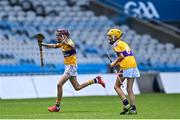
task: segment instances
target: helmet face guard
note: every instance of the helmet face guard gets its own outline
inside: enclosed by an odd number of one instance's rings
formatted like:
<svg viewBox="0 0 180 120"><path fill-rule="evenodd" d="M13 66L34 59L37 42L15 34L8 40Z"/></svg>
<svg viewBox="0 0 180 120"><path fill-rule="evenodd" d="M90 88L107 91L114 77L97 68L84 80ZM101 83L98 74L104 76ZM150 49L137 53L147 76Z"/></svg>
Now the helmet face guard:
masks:
<svg viewBox="0 0 180 120"><path fill-rule="evenodd" d="M116 42L117 38L116 40L115 36L112 36L108 35L109 43L110 44L112 45Z"/></svg>

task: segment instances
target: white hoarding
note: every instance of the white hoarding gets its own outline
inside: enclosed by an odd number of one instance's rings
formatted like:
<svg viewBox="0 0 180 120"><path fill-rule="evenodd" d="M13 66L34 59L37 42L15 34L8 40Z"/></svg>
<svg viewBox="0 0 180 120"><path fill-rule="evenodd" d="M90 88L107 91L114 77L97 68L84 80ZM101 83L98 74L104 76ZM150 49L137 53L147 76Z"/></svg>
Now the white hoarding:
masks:
<svg viewBox="0 0 180 120"><path fill-rule="evenodd" d="M180 73L176 72L178 73L160 73L160 75L161 81L165 91L165 93L180 93Z"/></svg>

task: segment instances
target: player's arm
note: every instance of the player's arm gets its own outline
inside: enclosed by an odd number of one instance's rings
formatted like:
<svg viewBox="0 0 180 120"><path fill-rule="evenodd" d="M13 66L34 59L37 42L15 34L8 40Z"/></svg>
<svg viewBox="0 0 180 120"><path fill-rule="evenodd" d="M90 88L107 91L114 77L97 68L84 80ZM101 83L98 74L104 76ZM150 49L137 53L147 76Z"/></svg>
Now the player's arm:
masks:
<svg viewBox="0 0 180 120"><path fill-rule="evenodd" d="M42 43L42 46L49 48L58 48L62 46L62 44L60 43L54 44L50 44Z"/></svg>
<svg viewBox="0 0 180 120"><path fill-rule="evenodd" d="M110 66L111 67L116 67L114 66L118 65L118 63L122 61L124 58L125 57L121 54L119 54L118 58L111 63Z"/></svg>

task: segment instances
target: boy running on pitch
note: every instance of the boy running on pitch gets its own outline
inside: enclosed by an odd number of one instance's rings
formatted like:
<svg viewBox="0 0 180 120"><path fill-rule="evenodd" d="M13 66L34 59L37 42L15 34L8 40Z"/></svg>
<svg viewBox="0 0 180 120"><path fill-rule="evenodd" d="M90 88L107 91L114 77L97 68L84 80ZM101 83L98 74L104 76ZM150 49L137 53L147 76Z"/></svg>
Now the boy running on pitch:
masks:
<svg viewBox="0 0 180 120"><path fill-rule="evenodd" d="M59 80L57 84L57 97L55 105L48 107L48 111L52 112L56 112L60 111L60 105L62 97L63 91L62 87L67 80L71 80L70 81L76 91L80 90L92 84L96 84L94 83L101 84L105 89L105 84L101 77L99 76L98 76L95 78L87 81L81 84L78 83L77 78L77 61L75 45L71 39L70 39L68 30L60 29L59 28L56 32L56 35L58 42L57 44L50 44L42 43L42 47L43 46L50 48L59 48L61 49L64 56L64 60L65 68L64 74L62 76Z"/></svg>

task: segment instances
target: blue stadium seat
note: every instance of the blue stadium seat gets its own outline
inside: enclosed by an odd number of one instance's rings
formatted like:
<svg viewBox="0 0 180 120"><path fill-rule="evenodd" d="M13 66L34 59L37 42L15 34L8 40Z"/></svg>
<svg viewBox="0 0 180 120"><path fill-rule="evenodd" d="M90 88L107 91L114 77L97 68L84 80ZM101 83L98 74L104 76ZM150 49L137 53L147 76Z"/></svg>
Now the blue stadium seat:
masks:
<svg viewBox="0 0 180 120"><path fill-rule="evenodd" d="M22 6L20 5L13 7L8 4L8 1L0 1L0 11L0 18L7 16L7 18L3 20L0 20L0 40L1 44L0 49L3 54L13 55L12 59L8 59L7 61L0 59L0 70L4 73L13 72L17 73L21 72L26 73L34 72L32 73L59 72L63 72L64 69L63 62L58 59L64 59L60 55L59 50L44 50L45 64L48 65L44 68L39 67L39 54L37 42L33 35L42 32L46 37L45 41L48 43L55 42L55 30L59 28L66 28L70 30L71 37L75 41L77 48L79 59L79 73L103 73L107 72L107 64L109 63L105 55L107 50L111 49L105 41L107 41L106 33L108 29L114 26L121 29L125 33L123 38L131 47L136 55L136 58L141 70L159 70L164 71L167 67L171 70L175 69L179 70L180 63L176 61L180 61L180 48L176 48L172 43L163 44L158 42L158 39L154 38L147 34L141 35L135 31L125 24L118 26L104 15L96 16L93 11L89 10L84 11L81 7L84 5L89 5L89 0L81 0L77 1L72 7L68 5L67 1L63 0L59 1L60 0L47 1L39 0L35 1L33 0L29 0L34 6L41 5L45 10L46 15L42 16L39 16L36 9L32 10L24 11ZM53 17L48 13L52 11L59 13ZM169 58L170 53L175 53L170 56ZM112 57L116 58L113 54ZM7 6L5 7L1 7L2 6ZM112 51L109 52L112 54Z"/></svg>

